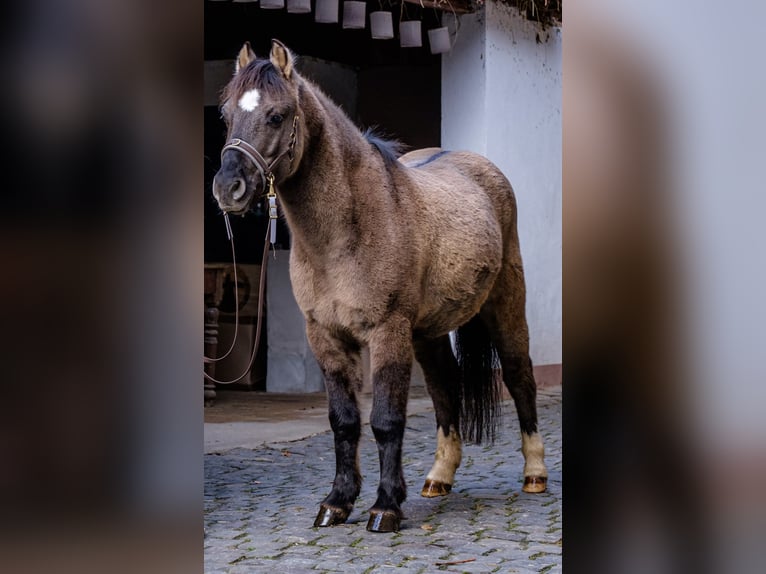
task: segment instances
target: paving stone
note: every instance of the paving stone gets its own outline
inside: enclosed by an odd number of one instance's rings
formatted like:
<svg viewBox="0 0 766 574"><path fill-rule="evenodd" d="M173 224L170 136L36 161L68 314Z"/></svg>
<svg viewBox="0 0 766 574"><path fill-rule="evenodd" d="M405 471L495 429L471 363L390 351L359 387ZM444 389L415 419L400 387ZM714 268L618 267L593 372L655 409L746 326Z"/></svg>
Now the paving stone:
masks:
<svg viewBox="0 0 766 574"><path fill-rule="evenodd" d="M414 415L408 417L403 454L409 498L402 507L406 517L398 534L379 534L366 532L367 510L375 501L379 472L377 450L368 425L363 430L359 461L364 478L363 489L347 524L327 529L312 528L318 505L330 490L335 467L332 433L324 433L298 441L249 449L240 448L205 457L205 573L259 573L287 574L313 572L347 572L365 574L403 570L414 573L449 572L561 572L561 438L560 433L561 399L560 390L539 394L539 419L545 442L549 479L548 492L533 496L520 491L523 465L513 404L505 405L505 430L493 446L465 445L463 461L450 496L427 500L418 496L423 480L432 463L435 444L433 413ZM469 559L473 561L449 566L435 566L440 563Z"/></svg>

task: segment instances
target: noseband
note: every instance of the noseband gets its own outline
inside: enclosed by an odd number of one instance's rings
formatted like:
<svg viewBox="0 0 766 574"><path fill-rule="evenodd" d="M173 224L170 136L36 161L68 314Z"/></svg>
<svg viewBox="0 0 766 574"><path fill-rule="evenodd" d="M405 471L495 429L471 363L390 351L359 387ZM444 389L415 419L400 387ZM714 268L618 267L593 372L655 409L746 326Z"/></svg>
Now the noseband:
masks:
<svg viewBox="0 0 766 574"><path fill-rule="evenodd" d="M286 155L292 163L294 147L296 142L299 116L296 114L294 118L292 130L288 147L269 164L259 151L251 144L239 138L235 138L227 142L222 149L221 154L221 159L223 162L223 154L228 150L235 150L241 153L251 160L256 167L261 178L262 184L264 188L270 191L274 180L274 175L273 170Z"/></svg>

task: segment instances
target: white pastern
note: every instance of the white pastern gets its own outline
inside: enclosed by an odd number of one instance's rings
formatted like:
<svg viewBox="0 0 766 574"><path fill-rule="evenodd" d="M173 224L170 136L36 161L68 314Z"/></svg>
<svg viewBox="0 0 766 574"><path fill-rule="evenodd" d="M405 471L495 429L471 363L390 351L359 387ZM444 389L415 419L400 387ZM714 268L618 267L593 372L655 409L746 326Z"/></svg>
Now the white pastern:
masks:
<svg viewBox="0 0 766 574"><path fill-rule="evenodd" d="M251 89L242 95L239 100L238 105L242 110L250 112L254 110L258 106L260 98L260 95L257 89Z"/></svg>
<svg viewBox="0 0 766 574"><path fill-rule="evenodd" d="M525 458L524 477L547 477L547 470L544 463L544 447L540 435L536 432L530 435L522 432L522 452Z"/></svg>
<svg viewBox="0 0 766 574"><path fill-rule="evenodd" d="M460 464L462 455L461 440L454 426L450 426L449 435L445 436L440 428L437 432L437 446L434 465L427 476L428 479L438 481L452 486L455 473Z"/></svg>

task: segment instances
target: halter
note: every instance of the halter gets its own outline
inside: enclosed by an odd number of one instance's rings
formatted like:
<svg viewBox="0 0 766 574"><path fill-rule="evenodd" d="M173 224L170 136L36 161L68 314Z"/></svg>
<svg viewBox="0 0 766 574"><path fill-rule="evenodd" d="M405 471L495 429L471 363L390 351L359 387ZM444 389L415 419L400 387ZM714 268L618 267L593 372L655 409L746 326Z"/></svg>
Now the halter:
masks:
<svg viewBox="0 0 766 574"><path fill-rule="evenodd" d="M274 176L273 171L277 164L287 155L291 163L294 157L293 150L296 142L299 116L296 114L294 118L292 130L288 147L269 164L258 150L252 145L246 141L239 138L235 138L227 142L222 149L221 154L221 159L223 162L223 154L228 150L235 150L241 153L251 160L256 167L261 178L263 187L271 192L273 189Z"/></svg>

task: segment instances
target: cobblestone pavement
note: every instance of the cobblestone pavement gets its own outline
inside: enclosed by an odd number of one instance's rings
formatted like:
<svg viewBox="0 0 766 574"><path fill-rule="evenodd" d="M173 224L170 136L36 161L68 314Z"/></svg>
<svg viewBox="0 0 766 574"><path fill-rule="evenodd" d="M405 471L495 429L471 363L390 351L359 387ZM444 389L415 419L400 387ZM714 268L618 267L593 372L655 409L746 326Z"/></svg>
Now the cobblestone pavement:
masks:
<svg viewBox="0 0 766 574"><path fill-rule="evenodd" d="M515 410L511 401L503 403L503 429L494 446L464 445L463 460L450 496L428 499L419 496L421 485L432 463L435 446L435 424L432 412L408 416L404 447L404 466L409 495L402 507L405 514L401 531L392 535L366 532L367 510L374 502L379 470L377 451L369 424L363 428L359 459L365 482L355 508L346 524L329 528L312 528L319 504L330 489L334 473L333 435L329 432L292 442L267 445L253 450L241 448L205 456L205 573L251 573L277 571L281 574L312 572L379 573L397 569L412 573L445 572L503 572L522 574L532 572L561 572L562 535L561 524L561 392L559 387L538 392L540 430L545 442L549 480L547 493L533 495L521 492L523 462Z"/></svg>

